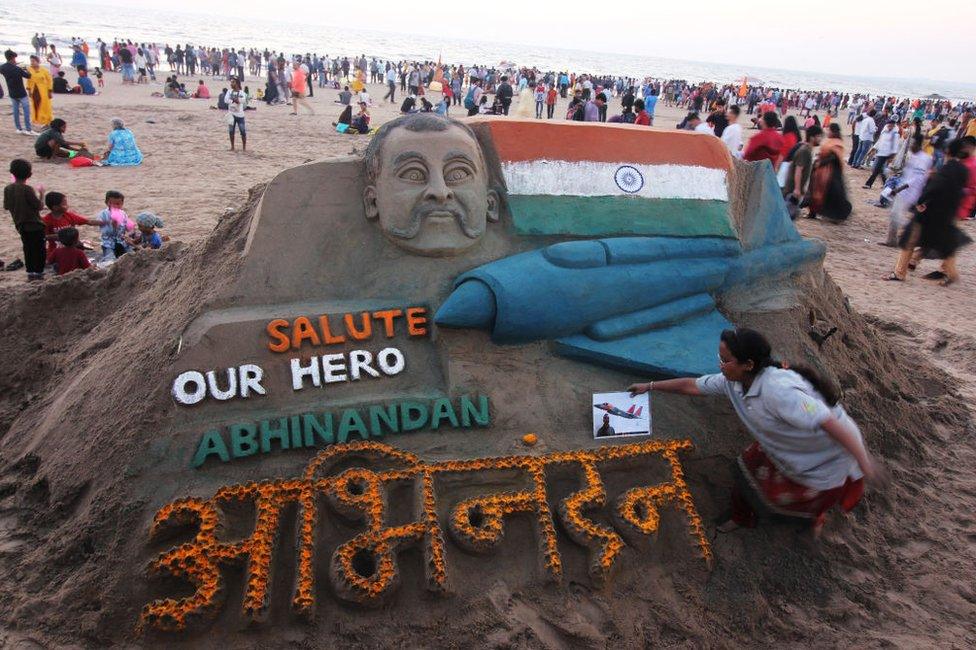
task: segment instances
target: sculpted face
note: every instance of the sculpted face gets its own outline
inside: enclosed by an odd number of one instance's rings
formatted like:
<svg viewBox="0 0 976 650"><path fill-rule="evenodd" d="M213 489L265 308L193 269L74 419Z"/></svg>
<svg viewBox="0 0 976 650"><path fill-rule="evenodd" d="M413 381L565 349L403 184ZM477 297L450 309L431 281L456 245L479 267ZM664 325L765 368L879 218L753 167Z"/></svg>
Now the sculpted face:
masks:
<svg viewBox="0 0 976 650"><path fill-rule="evenodd" d="M488 189L488 176L479 144L465 130L451 125L447 130L416 132L397 127L387 135L380 152L380 170L374 184L364 190L365 217L372 220L377 219L384 234L399 247L412 253L427 256L448 256L457 255L477 243L485 233L488 221L498 221L498 197L495 191Z"/></svg>

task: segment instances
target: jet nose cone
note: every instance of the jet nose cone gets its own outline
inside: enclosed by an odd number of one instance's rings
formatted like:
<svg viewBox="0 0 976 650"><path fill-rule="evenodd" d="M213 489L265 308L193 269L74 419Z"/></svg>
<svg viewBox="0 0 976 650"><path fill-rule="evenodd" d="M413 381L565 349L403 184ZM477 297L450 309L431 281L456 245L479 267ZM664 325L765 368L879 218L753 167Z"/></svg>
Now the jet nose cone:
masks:
<svg viewBox="0 0 976 650"><path fill-rule="evenodd" d="M496 312L496 306L494 294L484 283L478 280L467 280L458 286L436 312L433 320L437 325L445 327L480 329L489 331L493 328Z"/></svg>

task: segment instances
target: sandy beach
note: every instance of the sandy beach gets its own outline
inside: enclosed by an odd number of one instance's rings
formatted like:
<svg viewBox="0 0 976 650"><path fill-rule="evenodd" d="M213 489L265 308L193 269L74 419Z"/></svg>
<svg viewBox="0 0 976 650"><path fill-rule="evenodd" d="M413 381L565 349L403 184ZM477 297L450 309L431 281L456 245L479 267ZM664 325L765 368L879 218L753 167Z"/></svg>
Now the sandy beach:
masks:
<svg viewBox="0 0 976 650"><path fill-rule="evenodd" d="M217 100L171 100L151 96L161 85L121 86L119 74L109 73L99 96L56 95L54 99L55 116L68 120L68 140L82 140L100 152L114 117L120 117L134 133L146 159L139 168L73 169L66 165L39 161L33 154L33 139L12 132L8 103L0 116L0 147L9 157L22 156L35 162L33 184L68 194L70 209L91 217L104 207L104 193L111 188L125 193L127 212L154 211L166 221L165 233L175 240L193 242L206 237L225 212L242 204L250 187L270 180L283 169L316 160L363 151L368 138L338 134L331 125L341 110L335 89L317 89L310 100L316 115L290 116L290 106L251 102L258 110L248 112L249 151L229 151L223 113L210 108ZM855 211L844 226L802 219L797 224L803 235L822 239L829 245L826 267L859 311L892 324L889 332L929 349L934 360L971 386L976 376L976 365L970 360L976 349L976 338L967 328L971 314L976 313L976 286L971 280L976 261L976 245L963 249L958 260L963 280L947 290L917 277L936 266L927 261L908 283L894 284L880 280L892 268L897 251L877 245L886 232L888 211L865 203L877 198L878 190L861 190L868 171L846 170L847 184ZM372 120L374 127L398 115L400 93L396 104L378 102L386 87L372 83L367 89L373 99ZM0 259L8 261L21 256L20 241L8 217L0 221ZM685 111L658 103L654 129L673 129ZM28 290L24 273L0 273L0 290ZM220 80L206 79L214 96L221 88ZM97 239L97 229L82 229L82 237ZM555 115L564 115L567 99L560 99ZM246 81L252 90L264 84L253 76ZM452 117L462 117L466 112L459 106L452 108ZM611 101L610 115L619 110L619 98ZM746 138L757 131L744 129Z"/></svg>

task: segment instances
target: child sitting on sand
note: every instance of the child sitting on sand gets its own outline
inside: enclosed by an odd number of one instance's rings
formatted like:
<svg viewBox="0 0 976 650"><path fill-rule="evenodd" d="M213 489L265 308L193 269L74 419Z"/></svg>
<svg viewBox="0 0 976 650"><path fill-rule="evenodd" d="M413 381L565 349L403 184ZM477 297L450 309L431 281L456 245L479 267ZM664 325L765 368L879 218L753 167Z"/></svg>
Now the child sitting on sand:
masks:
<svg viewBox="0 0 976 650"><path fill-rule="evenodd" d="M53 264L58 275L63 275L75 270L90 268L91 264L86 255L79 244L79 234L77 229L69 226L59 230L57 236L58 241L61 245L56 247L47 254L47 264Z"/></svg>
<svg viewBox="0 0 976 650"><path fill-rule="evenodd" d="M106 208L99 213L97 220L101 228L101 240L102 256L99 263L110 263L130 250L126 233L135 229L134 225L123 209L124 201L124 196L121 192L110 190L105 195Z"/></svg>
<svg viewBox="0 0 976 650"><path fill-rule="evenodd" d="M211 95L209 89L205 84L202 79L198 81L198 86L193 95L194 98L206 99L210 99Z"/></svg>
<svg viewBox="0 0 976 650"><path fill-rule="evenodd" d="M160 228L164 227L163 221L156 215L150 212L145 211L138 214L136 218L136 223L137 229L127 236L129 243L132 248L145 248L160 249L163 243L169 240L169 236L163 236L156 232L156 228Z"/></svg>

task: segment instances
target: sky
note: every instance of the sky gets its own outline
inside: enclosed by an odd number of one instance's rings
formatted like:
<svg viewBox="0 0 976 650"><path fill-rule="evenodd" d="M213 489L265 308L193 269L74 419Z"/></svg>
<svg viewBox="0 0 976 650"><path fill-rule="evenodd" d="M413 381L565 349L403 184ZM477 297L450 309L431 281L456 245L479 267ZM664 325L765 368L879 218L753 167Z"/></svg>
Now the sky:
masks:
<svg viewBox="0 0 976 650"><path fill-rule="evenodd" d="M422 3L415 0L370 0L361 12L348 5L338 21L331 5L303 4L302 20L310 23L413 34L435 34L442 37L536 45L852 75L976 82L976 0L928 6L915 0L887 0L881 3L844 0L785 1L781 3L711 0L603 4L575 0L492 0L485 2ZM122 4L130 8L143 6L189 13L232 14L257 18L269 16L268 0L169 0L161 5L157 0L98 0L98 4ZM294 3L270 14L278 21L293 21ZM358 15L368 19L362 23L353 19ZM601 12L601 5L614 10Z"/></svg>

